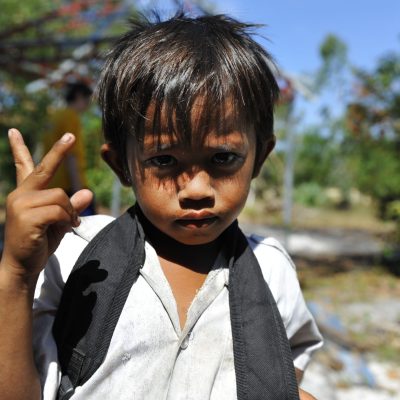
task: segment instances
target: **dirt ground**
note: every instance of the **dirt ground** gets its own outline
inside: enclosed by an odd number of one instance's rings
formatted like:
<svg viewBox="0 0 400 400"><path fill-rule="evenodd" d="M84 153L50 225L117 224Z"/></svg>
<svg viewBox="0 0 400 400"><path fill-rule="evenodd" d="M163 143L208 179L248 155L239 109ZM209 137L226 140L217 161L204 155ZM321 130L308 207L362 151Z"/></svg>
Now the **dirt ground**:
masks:
<svg viewBox="0 0 400 400"><path fill-rule="evenodd" d="M323 349L319 351L306 373L304 387L314 394L318 399L331 400L379 400L400 399L400 278L389 273L386 268L378 265L365 264L351 260L330 260L326 263L319 261L308 262L299 258L296 262L298 269L298 274L305 297L320 326L325 342Z"/></svg>
<svg viewBox="0 0 400 400"><path fill-rule="evenodd" d="M394 223L378 221L371 209L362 208L345 211L309 209L296 205L293 215L292 239L297 241L297 245L292 246L292 256L297 267L298 275L305 297L324 337L324 347L315 356L306 372L302 386L321 400L400 400L400 277L394 276L382 263L382 254L388 248L393 237ZM258 207L254 210L247 210L243 218L244 223L264 235L270 233L280 235L281 216ZM315 250L312 257L308 250ZM305 245L310 246L304 252Z"/></svg>

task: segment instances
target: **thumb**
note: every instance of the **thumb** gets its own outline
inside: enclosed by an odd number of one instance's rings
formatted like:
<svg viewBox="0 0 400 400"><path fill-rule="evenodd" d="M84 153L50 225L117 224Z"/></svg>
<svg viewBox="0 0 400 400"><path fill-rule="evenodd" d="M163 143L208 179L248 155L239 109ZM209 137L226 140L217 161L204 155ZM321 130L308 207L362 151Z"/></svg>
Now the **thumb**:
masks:
<svg viewBox="0 0 400 400"><path fill-rule="evenodd" d="M89 206L93 199L93 194L90 190L86 189L82 189L75 193L73 195L70 199L71 204L77 213L78 215Z"/></svg>

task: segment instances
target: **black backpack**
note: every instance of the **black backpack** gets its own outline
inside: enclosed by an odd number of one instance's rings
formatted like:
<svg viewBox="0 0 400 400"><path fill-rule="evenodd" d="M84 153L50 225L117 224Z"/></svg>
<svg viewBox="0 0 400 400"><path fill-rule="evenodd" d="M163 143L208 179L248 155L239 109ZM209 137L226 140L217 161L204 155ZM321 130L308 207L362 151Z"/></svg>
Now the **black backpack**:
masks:
<svg viewBox="0 0 400 400"><path fill-rule="evenodd" d="M137 278L139 271L145 260L144 240L145 236L134 206L127 212L104 228L91 240L78 259L65 285L53 327L53 332L58 349L58 355L62 376L57 399L68 400L74 393L75 387L83 385L104 361L115 327L130 290ZM225 233L223 252L229 267L229 298L233 343L234 360L238 400L299 400L298 390L290 347L279 311L272 295L264 279L258 262L245 237L235 222Z"/></svg>

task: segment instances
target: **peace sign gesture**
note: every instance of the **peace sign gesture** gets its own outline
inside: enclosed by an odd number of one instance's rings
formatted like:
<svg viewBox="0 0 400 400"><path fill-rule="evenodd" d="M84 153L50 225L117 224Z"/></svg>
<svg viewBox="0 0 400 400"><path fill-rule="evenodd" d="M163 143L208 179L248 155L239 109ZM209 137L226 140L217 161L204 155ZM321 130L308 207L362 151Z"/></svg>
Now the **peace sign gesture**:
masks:
<svg viewBox="0 0 400 400"><path fill-rule="evenodd" d="M17 188L7 196L6 211L6 220L4 250L2 260L12 271L25 277L32 276L37 276L44 267L50 255L55 251L66 232L79 225L79 213L89 205L92 199L92 193L84 188L69 198L63 190L58 188L48 189L48 185L61 163L74 144L75 138L71 133L67 133L58 141L54 145L39 164L35 166L30 153L19 131L15 129L9 129L9 141L16 168L17 182Z"/></svg>

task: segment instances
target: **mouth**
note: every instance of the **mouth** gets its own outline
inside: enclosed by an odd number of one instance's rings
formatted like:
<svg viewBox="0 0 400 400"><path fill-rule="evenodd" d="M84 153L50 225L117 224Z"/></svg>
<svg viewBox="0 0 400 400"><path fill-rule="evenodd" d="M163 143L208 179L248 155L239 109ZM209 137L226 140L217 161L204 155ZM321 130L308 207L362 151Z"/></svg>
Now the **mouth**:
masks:
<svg viewBox="0 0 400 400"><path fill-rule="evenodd" d="M186 214L183 218L175 220L178 224L186 228L192 229L205 228L211 225L217 221L218 217L210 213L206 212L200 212L196 213L190 213Z"/></svg>

